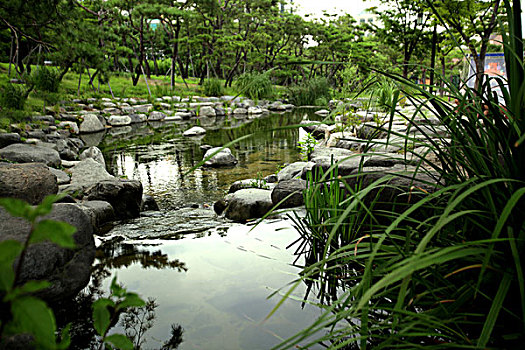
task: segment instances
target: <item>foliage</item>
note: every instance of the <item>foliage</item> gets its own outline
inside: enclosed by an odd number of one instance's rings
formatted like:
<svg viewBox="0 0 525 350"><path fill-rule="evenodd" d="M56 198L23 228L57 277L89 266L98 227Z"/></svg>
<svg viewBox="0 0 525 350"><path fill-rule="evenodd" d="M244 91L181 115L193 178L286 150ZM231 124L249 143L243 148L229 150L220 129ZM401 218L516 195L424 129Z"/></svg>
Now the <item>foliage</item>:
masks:
<svg viewBox="0 0 525 350"><path fill-rule="evenodd" d="M261 172L258 172L256 178L251 180L250 185L253 188L265 189L269 189L267 182Z"/></svg>
<svg viewBox="0 0 525 350"><path fill-rule="evenodd" d="M212 78L213 79L208 79L204 81L203 86L203 93L207 96L212 96L216 97L224 95L224 87L222 82L218 79Z"/></svg>
<svg viewBox="0 0 525 350"><path fill-rule="evenodd" d="M328 81L326 78L314 78L304 82L300 84L289 87L288 98L291 103L297 106L316 105L316 102L324 101L325 106L330 98L330 89Z"/></svg>
<svg viewBox="0 0 525 350"><path fill-rule="evenodd" d="M34 85L36 90L44 92L50 92L54 93L58 92L60 84L60 74L57 70L53 68L49 68L45 66L40 66L33 72L30 78L31 81Z"/></svg>
<svg viewBox="0 0 525 350"><path fill-rule="evenodd" d="M9 83L0 88L0 106L3 108L19 110L23 110L25 103L27 99L27 93L26 89L21 86Z"/></svg>
<svg viewBox="0 0 525 350"><path fill-rule="evenodd" d="M263 73L253 72L251 73L245 73L237 78L235 82L235 86L240 92L251 99L257 99L270 98L273 94L273 87L268 73Z"/></svg>
<svg viewBox="0 0 525 350"><path fill-rule="evenodd" d="M318 142L313 136L311 133L306 133L306 134L298 143L298 147L301 151L303 161L308 161L309 157L314 150L315 146L319 143Z"/></svg>
<svg viewBox="0 0 525 350"><path fill-rule="evenodd" d="M21 242L10 240L0 241L0 308L2 312L0 316L0 334L3 341L19 342L18 336L29 334L32 342L37 349L66 349L70 346L69 325L63 329L59 339L57 339L57 329L55 317L52 309L42 300L33 294L50 286L50 281L29 281L22 285L19 284L21 267L24 263L27 250L30 245L45 241L49 241L64 248L72 248L76 246L73 236L77 229L68 223L41 218L51 212L54 202L63 197L62 195L53 195L45 197L40 205L34 207L23 201L11 198L0 198L0 204L11 216L25 219L30 225L30 230L25 241ZM107 298L100 298L93 305L93 320L96 331L102 338L103 342L120 349L133 349L133 344L126 336L118 334L107 334L112 325L118 320L118 316L129 307L140 307L146 303L135 294L128 292L116 283L114 278L111 285L111 296Z"/></svg>
<svg viewBox="0 0 525 350"><path fill-rule="evenodd" d="M400 193L389 205L372 200L378 192L393 187L392 177L383 177L365 186L357 186L343 201L346 205L330 223L335 222L326 241L326 246L338 237L335 233L349 222L355 223L356 210L359 218L348 243L305 268L301 277L310 285L322 286L327 279L336 285L330 304L325 306L323 315L304 331L284 342L279 348L291 346L315 334L315 339L304 346L328 342L331 348L429 348L433 349L458 348L491 348L498 349L519 348L525 339L525 278L523 272L523 253L525 238L525 219L519 214L525 211L525 182L523 166L525 160L523 87L525 86L522 42L516 33L521 33L519 1L506 4L512 34L505 38L507 67L510 84L503 101L494 94L490 82L486 78L477 90L462 91L447 84L447 94L457 101L457 105L441 99L398 75L382 73L416 93L406 95L418 109L410 115L402 115L411 130L418 132L429 151L425 155L406 150L419 161L419 173L438 186L434 192L418 189L425 184L415 184L408 192ZM420 108L428 108L449 134L437 140L434 132L421 126L415 119L428 119ZM313 230L320 226L310 218L306 229ZM409 142L415 142L408 131L407 135L393 133ZM502 86L503 80L498 78L491 82ZM386 129L392 128L393 111ZM304 244L317 242L312 236ZM427 155L433 153L437 161L432 161ZM341 179L348 183L353 177L347 176ZM394 93L394 102L399 100L399 93Z"/></svg>

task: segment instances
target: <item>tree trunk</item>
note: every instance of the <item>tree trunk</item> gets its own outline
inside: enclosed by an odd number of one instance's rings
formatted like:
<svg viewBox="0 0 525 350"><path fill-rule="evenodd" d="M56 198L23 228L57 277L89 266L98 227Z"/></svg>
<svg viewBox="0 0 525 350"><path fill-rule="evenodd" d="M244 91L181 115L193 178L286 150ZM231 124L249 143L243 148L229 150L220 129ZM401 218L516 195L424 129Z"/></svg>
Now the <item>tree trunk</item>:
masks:
<svg viewBox="0 0 525 350"><path fill-rule="evenodd" d="M434 27L432 38L432 46L431 57L430 70L431 68L430 75L430 85L429 90L430 94L433 94L434 82L435 60L436 56L437 40L437 23Z"/></svg>

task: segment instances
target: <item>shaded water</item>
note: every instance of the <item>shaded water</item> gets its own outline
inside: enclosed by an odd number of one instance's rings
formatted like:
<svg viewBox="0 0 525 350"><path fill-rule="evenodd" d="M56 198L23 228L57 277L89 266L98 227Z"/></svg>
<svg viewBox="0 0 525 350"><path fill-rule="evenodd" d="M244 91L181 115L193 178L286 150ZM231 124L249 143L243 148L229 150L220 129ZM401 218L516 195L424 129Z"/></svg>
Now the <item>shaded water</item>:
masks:
<svg viewBox="0 0 525 350"><path fill-rule="evenodd" d="M304 294L304 287L300 286L295 293L295 299L287 300L272 318L264 320L280 299L279 295L266 299L270 294L296 279L300 269L294 265L293 249L285 248L299 236L288 220L266 221L251 231L251 226L229 223L216 217L211 207L213 202L223 197L233 181L276 173L280 165L297 161L300 157L296 147L299 133L296 128L267 132L262 131L299 123L304 113L304 112L268 116L252 120L222 119L200 119L200 125L207 129L207 134L200 138L185 138L180 134L191 126L186 123L167 123L151 126L135 126L133 130L113 130L114 135L105 138L99 146L103 151L110 171L114 174L140 180L143 184L145 192L156 198L161 208L160 212L150 212L138 219L119 224L108 235L119 238L99 249L95 263L94 284L100 292L109 290L110 276L118 275L118 279L127 289L139 293L143 298L154 297L158 305L153 328L147 332L144 349L159 348L169 336L172 323L184 328L182 349L268 349L307 326L319 315L319 308L307 304L303 309L300 301ZM203 157L202 145L221 146L249 133L254 136L230 147L240 163L235 167L224 169L199 168L189 172Z"/></svg>

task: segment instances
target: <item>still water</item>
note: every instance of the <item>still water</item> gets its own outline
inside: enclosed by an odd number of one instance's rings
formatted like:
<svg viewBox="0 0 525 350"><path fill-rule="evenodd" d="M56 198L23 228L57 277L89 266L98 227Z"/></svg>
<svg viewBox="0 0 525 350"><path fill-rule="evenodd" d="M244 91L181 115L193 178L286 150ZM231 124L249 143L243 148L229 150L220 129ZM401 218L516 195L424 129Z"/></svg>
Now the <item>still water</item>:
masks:
<svg viewBox="0 0 525 350"><path fill-rule="evenodd" d="M158 349L169 337L172 323L184 328L182 345L178 349L268 349L309 325L320 313L316 306L301 303L305 290L302 284L274 315L266 319L285 291L288 284L297 279L302 261L295 262L294 247L286 248L299 237L289 219L267 220L256 227L229 223L216 216L211 208L214 202L224 196L232 183L237 180L272 174L283 164L298 161L300 157L297 147L299 132L297 128L282 128L299 123L305 111L248 119L200 119L198 123L207 130L207 135L199 138L184 138L181 133L193 125L186 123L167 123L137 126L124 130L112 130L113 135L107 135L98 146L103 150L109 170L114 174L140 180L143 184L145 193L152 195L160 205L162 211L145 213L144 217L120 224L107 234L115 240L99 249L94 271L94 283L100 291L108 291L112 275L129 290L139 293L144 299L154 298L158 306L152 328L146 334L142 349ZM222 146L244 135L254 135L229 147L240 162L236 167L223 169L194 168L203 157L202 145ZM123 332L122 326L118 325L115 330ZM282 292L267 298L282 288Z"/></svg>

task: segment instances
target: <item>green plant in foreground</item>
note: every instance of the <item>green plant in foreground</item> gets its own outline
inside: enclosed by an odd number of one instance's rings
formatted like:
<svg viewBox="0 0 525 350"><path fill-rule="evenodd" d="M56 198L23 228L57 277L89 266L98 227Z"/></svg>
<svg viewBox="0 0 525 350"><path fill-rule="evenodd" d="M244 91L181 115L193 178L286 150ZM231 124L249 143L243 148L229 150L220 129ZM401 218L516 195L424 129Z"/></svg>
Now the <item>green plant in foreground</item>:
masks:
<svg viewBox="0 0 525 350"><path fill-rule="evenodd" d="M268 72L263 73L255 72L250 73L245 73L238 77L234 83L237 89L243 94L251 99L257 99L269 98L273 96L273 88L270 77Z"/></svg>
<svg viewBox="0 0 525 350"><path fill-rule="evenodd" d="M267 182L261 172L258 172L256 178L251 180L250 185L252 188L267 189L269 188L267 184Z"/></svg>
<svg viewBox="0 0 525 350"><path fill-rule="evenodd" d="M315 147L318 143L318 141L313 137L311 133L306 133L306 134L303 139L299 140L298 145L298 146L301 151L302 156L302 160L307 161L308 161L310 155L314 150Z"/></svg>
<svg viewBox="0 0 525 350"><path fill-rule="evenodd" d="M345 206L331 222L335 222L327 239L332 240L339 228L354 219L356 212L364 218L355 228L351 240L327 256L308 264L303 271L301 279L316 287L331 274L337 289L336 297L323 307L323 314L305 330L285 341L276 348L290 348L303 341L305 349L318 343L328 344L331 349L355 348L366 349L418 348L441 349L461 348L482 349L519 349L525 340L525 279L523 271L525 250L525 149L524 70L519 1L504 1L511 35L504 35L509 88L503 92L503 102L494 94L490 83L504 84L503 79L485 80L478 90L459 91L455 86L446 85L447 94L458 104L450 103L431 94L423 88L397 75L381 73L409 91L406 96L418 109L411 115L399 115L407 121L410 130L418 132L435 157L435 161L408 149L419 162L418 172L437 184L433 193L418 190L419 183L399 195L397 208L368 200L370 194L393 187L388 177L359 188L344 199ZM446 130L448 136L437 139L434 133L415 120L427 117L421 108L428 108ZM393 91L390 121L385 128L390 131L397 103L402 95ZM409 142L414 141L409 132L404 135L393 133ZM351 177L343 176L342 181L349 181Z"/></svg>
<svg viewBox="0 0 525 350"><path fill-rule="evenodd" d="M21 86L8 83L10 84L6 84L0 88L0 106L4 108L17 110L21 110L23 109L29 94L27 89L26 89Z"/></svg>
<svg viewBox="0 0 525 350"><path fill-rule="evenodd" d="M210 79L206 79L203 83L202 90L203 88L203 93L207 96L220 96L224 95L224 86L220 79L212 78Z"/></svg>
<svg viewBox="0 0 525 350"><path fill-rule="evenodd" d="M26 220L30 225L30 230L24 242L6 240L0 243L0 310L0 342L4 343L8 341L18 342L17 337L23 335L30 335L31 341L36 349L66 349L70 346L69 325L62 330L60 339L56 339L57 329L53 310L41 299L33 294L50 286L50 281L29 281L22 285L18 283L26 252L30 245L45 241L49 241L64 248L75 248L75 242L73 236L77 229L68 223L41 218L51 212L53 205L61 196L53 195L45 198L40 205L34 207L23 201L11 198L0 198L0 204L10 215ZM101 350L104 343L120 349L133 349L133 343L126 336L119 334L108 335L109 328L117 322L119 314L129 307L140 307L146 303L135 294L128 292L116 283L114 278L111 285L111 297L98 299L93 305L93 320L96 331L102 337ZM12 268L18 258L16 269Z"/></svg>

